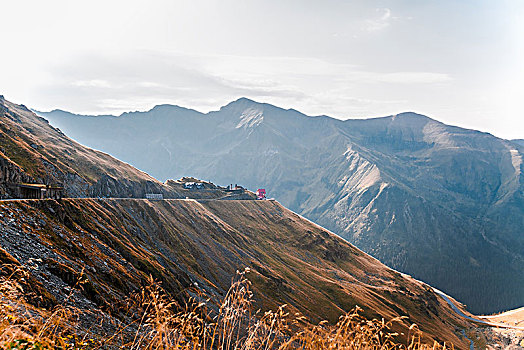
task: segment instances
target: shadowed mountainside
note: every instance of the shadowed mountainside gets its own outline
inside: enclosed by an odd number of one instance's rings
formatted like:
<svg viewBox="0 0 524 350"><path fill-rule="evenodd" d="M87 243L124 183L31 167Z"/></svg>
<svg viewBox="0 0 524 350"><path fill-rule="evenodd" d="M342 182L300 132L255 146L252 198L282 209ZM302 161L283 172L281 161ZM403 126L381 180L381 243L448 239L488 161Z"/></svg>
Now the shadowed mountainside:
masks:
<svg viewBox="0 0 524 350"><path fill-rule="evenodd" d="M118 117L108 116L95 117L74 115L61 111L40 114L79 142L119 157L161 179L189 174L202 178L212 178L219 183L242 183L253 189L261 187L289 208L330 229L391 266L426 281L465 302L473 312L486 313L522 306L524 298L524 181L521 143L499 139L489 134L446 125L422 115L410 113L375 119L342 121L323 116L309 117L298 112L240 98L217 111L205 114L175 106L163 105L146 112L126 113Z"/></svg>

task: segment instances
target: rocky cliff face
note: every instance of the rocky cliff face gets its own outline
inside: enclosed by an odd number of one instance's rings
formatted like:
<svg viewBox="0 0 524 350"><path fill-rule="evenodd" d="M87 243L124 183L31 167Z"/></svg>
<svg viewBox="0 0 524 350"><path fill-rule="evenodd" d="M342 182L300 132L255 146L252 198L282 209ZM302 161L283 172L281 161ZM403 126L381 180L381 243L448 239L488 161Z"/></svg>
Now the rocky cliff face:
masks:
<svg viewBox="0 0 524 350"><path fill-rule="evenodd" d="M21 183L27 183L34 182L34 179L33 179L22 171L22 169L8 159L6 158L0 158L0 183L3 185L0 185L0 199L13 198L17 195L16 184Z"/></svg>
<svg viewBox="0 0 524 350"><path fill-rule="evenodd" d="M147 112L128 113L118 117L101 117L79 116L57 111L43 115L74 138L85 144L110 153L162 179L190 174L200 178L211 178L221 184L242 183L253 189L261 187L285 205L341 235L391 266L426 281L466 302L472 311L491 312L520 306L524 297L524 181L522 155L524 150L519 143L496 138L489 134L449 126L416 113L405 113L383 118L341 121L326 117L308 117L296 111L240 99L214 112L204 114L174 106L158 106Z"/></svg>

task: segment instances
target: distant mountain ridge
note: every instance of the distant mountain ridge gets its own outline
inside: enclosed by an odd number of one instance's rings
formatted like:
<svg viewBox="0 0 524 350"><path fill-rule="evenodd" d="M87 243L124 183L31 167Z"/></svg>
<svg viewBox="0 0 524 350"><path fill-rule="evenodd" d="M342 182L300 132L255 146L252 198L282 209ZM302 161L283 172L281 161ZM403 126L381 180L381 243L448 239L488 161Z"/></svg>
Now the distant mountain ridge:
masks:
<svg viewBox="0 0 524 350"><path fill-rule="evenodd" d="M72 197L145 198L146 193L162 194L166 198L212 198L228 196L247 198L254 197L254 193L230 194L211 184L205 184L206 191L188 191L184 188L182 180L178 181L170 180L163 183L143 172L105 153L88 148L73 141L64 135L61 131L54 128L44 119L31 112L27 107L9 102L0 95L0 199L8 199L17 198L18 186L22 183L32 183L63 186L65 196Z"/></svg>
<svg viewBox="0 0 524 350"><path fill-rule="evenodd" d="M518 144L522 146L524 146L524 139L515 139L511 141L513 141L513 142Z"/></svg>
<svg viewBox="0 0 524 350"><path fill-rule="evenodd" d="M74 309L74 318L60 318L66 326L90 338L104 337L103 347L113 348L112 339L126 349L139 332L133 325L140 316L128 308L130 299L140 299L135 293L144 291L144 286L160 286L182 309L191 299L210 298L210 307L216 307L215 301L226 294L235 272L248 266L254 306L262 310L254 318L285 304L291 315L299 312L314 322L325 319L333 323L358 304L366 317L387 320L399 316L408 316L393 324L393 330L403 333L398 338L406 339L412 322L417 324L425 341L451 342L458 348L467 348L468 340L459 332L474 326L454 311L448 303L429 286L391 269L334 234L294 213L275 201L241 200L249 197L205 197L200 201L194 194L206 190L225 192L205 182L204 189L192 192L194 200L189 200L180 193L181 181L168 181L163 184L117 159L74 142L23 106L0 100L0 187L3 198L9 198L9 185L23 177L29 181L61 182L71 196L89 196L94 198L66 198L59 200L0 200L0 280L2 284L2 305L9 305L9 311L20 309L25 314L34 314L51 324L49 315L62 307ZM185 199L149 200L140 198L147 186ZM15 283L16 295L6 291L7 281ZM107 187L102 174L111 175L114 187ZM101 195L113 197L132 194L133 198L96 198ZM15 314L10 314L11 325L21 323ZM200 181L186 177L183 181Z"/></svg>
<svg viewBox="0 0 524 350"><path fill-rule="evenodd" d="M207 114L176 106L162 105L145 112L125 113L118 117L73 116L65 112L38 113L70 136L85 145L101 150L126 161L160 179L173 178L190 175L224 184L239 183L253 189L263 187L274 197L293 210L332 230L392 267L411 274L451 294L467 304L473 312L485 313L522 306L524 299L524 181L522 155L524 147L517 142L499 139L489 134L447 125L417 113L403 113L389 117L341 121L326 116L310 117L292 109L288 110L243 98Z"/></svg>

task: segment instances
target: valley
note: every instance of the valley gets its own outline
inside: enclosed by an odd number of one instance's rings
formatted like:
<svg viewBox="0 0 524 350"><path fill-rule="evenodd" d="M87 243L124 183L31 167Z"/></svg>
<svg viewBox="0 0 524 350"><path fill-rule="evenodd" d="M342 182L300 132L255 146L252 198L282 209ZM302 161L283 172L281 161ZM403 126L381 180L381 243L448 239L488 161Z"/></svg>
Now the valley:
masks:
<svg viewBox="0 0 524 350"><path fill-rule="evenodd" d="M0 54L0 350L524 350L524 52L524 1L422 1L412 0L286 1L264 0L236 1L123 1L3 1L0 7L2 35Z"/></svg>
<svg viewBox="0 0 524 350"><path fill-rule="evenodd" d="M247 190L238 195L211 183L187 177L177 181L169 180L163 183L106 154L89 149L71 140L24 107L3 100L1 130L3 139L1 176L4 201L0 201L0 238L3 286L13 282L25 293L19 297L38 313L66 306L77 310L79 323L75 328L85 333L94 326L95 337L102 337L130 319L125 310L128 297L148 286L150 277L178 303L183 304L199 293L204 293L214 300L224 297L237 270L250 269L249 278L252 284L254 305L261 310L274 310L286 303L290 312L303 314L313 324L325 319L334 324L339 317L359 305L365 318L391 319L408 316L394 325L404 339L412 322L418 323L424 342L452 343L458 345L468 343L459 330L471 325L459 316L426 285L390 269L334 234L290 211L274 200L259 201ZM21 181L61 185L69 198L13 200L13 187ZM142 200L147 192L161 193L165 200ZM202 183L201 190L187 189L186 183ZM113 176L109 183L104 171ZM129 337L138 331L131 327Z"/></svg>
<svg viewBox="0 0 524 350"><path fill-rule="evenodd" d="M216 300L225 296L236 270L250 269L248 277L252 284L254 305L261 310L274 310L285 303L291 312L305 315L313 324L325 319L331 323L358 305L366 318L389 319L408 316L393 326L404 338L412 322L417 324L425 342L452 343L457 347L466 347L471 340L464 334L483 322L465 310L465 306L447 296L434 292L432 287L409 276L389 268L333 233L289 210L275 200L255 200L256 195L249 191L233 191L193 177L162 182L104 153L92 150L75 142L24 107L3 100L3 107L2 188L4 200L0 200L0 243L4 279L11 275L26 293L24 297L31 307L47 309L66 304L80 310L79 329L92 328L95 316L110 322L96 331L98 336L129 320L124 311L126 295L136 293L149 284L148 275L178 303L184 303L197 293L204 293ZM372 202L382 201L382 194L398 188L384 181L384 172L358 155L352 147L345 150L344 157L352 162L353 181L358 181L357 192L361 197L378 186L378 193ZM56 184L63 186L67 199L13 199L15 185L21 182ZM520 164L513 150L512 166L515 172ZM143 199L148 193L156 193L160 200Z"/></svg>
<svg viewBox="0 0 524 350"><path fill-rule="evenodd" d="M406 113L380 118L342 121L325 116L311 116L242 98L207 114L177 106L159 105L148 111L125 113L119 116L83 116L60 111L39 114L83 144L108 152L161 179L190 175L224 184L240 182L252 190L262 187L274 198L290 209L331 230L391 267L424 281L463 301L473 313L489 313L522 306L524 298L524 234L524 177L522 157L524 150L518 141L503 140L486 133L449 126L417 113Z"/></svg>

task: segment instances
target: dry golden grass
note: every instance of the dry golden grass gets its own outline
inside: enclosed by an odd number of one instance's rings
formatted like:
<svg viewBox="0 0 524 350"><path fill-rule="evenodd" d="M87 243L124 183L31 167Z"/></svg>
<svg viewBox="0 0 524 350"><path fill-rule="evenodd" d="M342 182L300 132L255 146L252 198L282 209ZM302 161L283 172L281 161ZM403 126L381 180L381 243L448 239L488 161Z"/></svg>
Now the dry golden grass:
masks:
<svg viewBox="0 0 524 350"><path fill-rule="evenodd" d="M76 309L61 305L50 311L36 307L26 302L23 288L20 283L16 282L14 277L15 275L23 281L26 273L22 268L15 268L12 273L0 282L0 349L51 349L55 348L72 349L73 342L87 345L86 339L74 339L77 330L76 317Z"/></svg>
<svg viewBox="0 0 524 350"><path fill-rule="evenodd" d="M382 320L369 320L363 317L357 308L341 317L336 325L332 325L325 321L315 325L299 314L289 315L284 304L275 311L253 313L253 296L246 274L247 270L238 274L227 294L219 305L197 294L184 306L169 299L161 287L153 282L133 298L128 311L135 315L134 320L110 335L98 335L79 326L80 310L62 305L48 311L34 307L24 301L23 289L9 276L0 282L0 349L103 349L107 348L164 350L171 349L236 349L240 350L303 349L406 349L418 350L451 348L437 344L422 344L420 330L414 325L409 328L407 336L401 337L390 328L399 318L386 322ZM398 339L409 339L405 343ZM123 337L124 333L132 336Z"/></svg>

